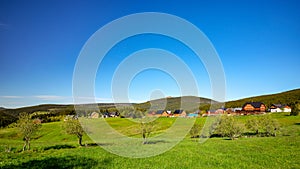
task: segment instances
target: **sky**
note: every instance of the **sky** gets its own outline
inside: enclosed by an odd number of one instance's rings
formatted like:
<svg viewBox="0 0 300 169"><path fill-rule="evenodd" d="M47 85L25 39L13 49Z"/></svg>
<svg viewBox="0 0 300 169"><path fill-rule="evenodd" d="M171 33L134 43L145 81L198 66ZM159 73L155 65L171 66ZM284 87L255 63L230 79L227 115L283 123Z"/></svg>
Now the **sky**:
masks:
<svg viewBox="0 0 300 169"><path fill-rule="evenodd" d="M0 7L0 107L13 108L47 103L68 104L73 103L73 73L80 52L87 41L96 31L112 21L127 15L144 12L160 12L174 15L184 19L193 24L204 33L213 45L218 54L223 66L226 82L226 95L225 100L234 100L251 96L276 93L300 87L300 79L298 75L300 71L300 5L299 1L256 0L246 1L203 1L156 0L146 1L138 0L62 1L55 0L47 1L28 1L0 0ZM155 34L145 34L131 37L119 42L107 53L99 66L95 80L95 96L97 102L113 102L113 96L112 85L115 71L126 58L136 51L151 48L158 48L170 51L178 56L192 72L198 85L198 92L194 95L211 98L212 93L210 77L202 62L196 56L189 47L172 38ZM136 74L130 81L127 92L132 102L140 102L155 98L171 96L178 96L182 94L176 78L165 72L155 69L147 69Z"/></svg>

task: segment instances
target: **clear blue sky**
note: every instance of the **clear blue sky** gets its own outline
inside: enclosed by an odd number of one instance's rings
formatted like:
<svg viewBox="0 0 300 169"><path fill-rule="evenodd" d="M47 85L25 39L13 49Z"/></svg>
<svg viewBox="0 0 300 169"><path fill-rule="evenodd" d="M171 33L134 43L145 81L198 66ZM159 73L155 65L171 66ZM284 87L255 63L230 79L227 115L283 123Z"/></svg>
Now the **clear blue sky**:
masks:
<svg viewBox="0 0 300 169"><path fill-rule="evenodd" d="M26 1L0 0L0 7L0 106L9 107L16 107L48 103L72 103L72 80L75 63L81 49L90 36L101 27L113 20L126 15L141 12L162 12L172 14L185 19L194 24L205 33L215 47L223 64L226 78L226 100L232 100L245 97L279 92L300 87L300 11L300 1L266 1L262 0L256 1L201 1L153 0L149 1L141 0L111 0L95 2L91 1ZM211 97L209 78L201 62L190 59L191 52L183 45L178 42L168 38L154 35L142 35L125 40L117 45L108 55L100 66L95 83L96 87L95 92L99 102L111 102L110 84L114 69L121 62L122 58L138 49L149 47L157 47L175 52L184 59L197 78L200 96ZM129 89L129 94L132 100L139 101L148 100L153 90L158 89L162 90L165 96L176 96L180 94L174 80L166 74L155 70L148 70L137 75L133 80ZM122 57L115 59L117 55ZM168 83L159 83L163 81Z"/></svg>

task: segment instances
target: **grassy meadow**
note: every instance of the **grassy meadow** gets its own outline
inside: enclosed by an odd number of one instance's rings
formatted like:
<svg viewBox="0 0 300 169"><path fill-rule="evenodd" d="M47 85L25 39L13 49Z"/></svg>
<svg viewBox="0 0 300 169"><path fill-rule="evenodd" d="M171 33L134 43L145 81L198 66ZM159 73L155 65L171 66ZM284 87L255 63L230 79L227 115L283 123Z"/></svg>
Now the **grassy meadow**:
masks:
<svg viewBox="0 0 300 169"><path fill-rule="evenodd" d="M159 155L147 158L131 158L121 157L106 151L101 147L96 145L87 135L83 136L83 142L88 145L85 147L78 146L77 140L76 136L66 134L62 128L62 122L43 123L41 129L31 143L31 150L22 152L23 141L16 128L10 128L0 129L0 168L179 168L263 168L300 168L299 155L300 157L300 116L289 116L284 113L275 113L271 116L279 121L281 128L278 137L243 137L236 140L230 140L226 138L210 138L206 142L202 143L197 142L197 139L191 139L188 134L182 141L169 151ZM127 119L117 118L110 118L105 120L115 129L123 134L134 138L140 137L139 130L139 124ZM168 129L175 122L176 118L159 118L157 120L159 125L153 135L158 135ZM255 116L240 116L236 117L240 122L244 122L248 119ZM200 124L204 124L206 118L197 118L196 123ZM155 144L164 144L162 141ZM141 145L142 146L152 146L150 145Z"/></svg>

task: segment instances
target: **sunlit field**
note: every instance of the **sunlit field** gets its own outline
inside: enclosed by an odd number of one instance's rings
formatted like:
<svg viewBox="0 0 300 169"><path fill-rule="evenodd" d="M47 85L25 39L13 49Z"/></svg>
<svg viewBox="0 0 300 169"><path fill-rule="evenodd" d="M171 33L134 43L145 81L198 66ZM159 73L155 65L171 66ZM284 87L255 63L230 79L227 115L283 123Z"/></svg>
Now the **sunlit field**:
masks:
<svg viewBox="0 0 300 169"><path fill-rule="evenodd" d="M17 128L6 128L0 130L0 134L1 168L300 168L299 158L300 154L300 116L288 116L283 113L274 114L271 116L277 119L281 126L280 132L277 137L248 137L245 135L241 138L234 140L219 137L209 138L206 142L202 143L197 142L197 139L191 139L188 134L182 141L169 151L159 155L147 158L128 158L119 156L106 151L87 136L83 136L83 143L87 145L80 148L76 136L67 135L62 128L62 122L44 123L41 129L35 138L31 143L32 149L29 151L22 152L23 141L18 132ZM125 135L135 138L139 138L139 124L127 119L115 118L105 119L114 129ZM173 124L176 118L158 118L159 126L153 136L161 134ZM241 116L237 119L242 122L254 116ZM205 122L205 118L198 118L196 123L202 124ZM154 144L166 144L163 142L158 142ZM141 145L142 146L153 146L151 145Z"/></svg>

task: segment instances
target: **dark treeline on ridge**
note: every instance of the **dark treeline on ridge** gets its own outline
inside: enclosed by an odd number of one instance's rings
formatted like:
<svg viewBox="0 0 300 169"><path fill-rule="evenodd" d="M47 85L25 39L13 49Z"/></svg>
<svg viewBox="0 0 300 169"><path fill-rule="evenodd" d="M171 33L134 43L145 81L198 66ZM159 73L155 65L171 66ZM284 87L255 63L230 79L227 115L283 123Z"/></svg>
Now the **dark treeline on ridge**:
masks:
<svg viewBox="0 0 300 169"><path fill-rule="evenodd" d="M98 103L97 105L91 104L85 104L81 110L81 105L76 105L76 112L74 106L75 105L68 105L48 104L26 107L19 108L13 109L0 108L0 127L5 127L12 123L16 122L20 113L25 112L31 114L37 112L47 112L47 114L36 114L34 117L42 118L45 121L51 121L50 117L71 115L75 115L77 113L84 114L88 114L92 112L104 113L107 112L114 112L118 111L114 103ZM300 103L300 89L292 90L280 93L260 96L246 98L238 100L233 101L229 101L224 104L226 108L240 107L246 102L262 102L269 108L273 104L286 104L291 106ZM135 110L142 111L146 111L150 109L157 110L161 109L162 106L164 109L173 111L181 108L181 97L169 97L150 101L144 103L134 104L118 103L118 107L128 107L131 105ZM206 111L211 108L211 102L218 106L217 102L207 98L203 98L191 96L183 96L187 106L190 99L191 102L197 102L199 110ZM185 110L190 113L197 110Z"/></svg>

